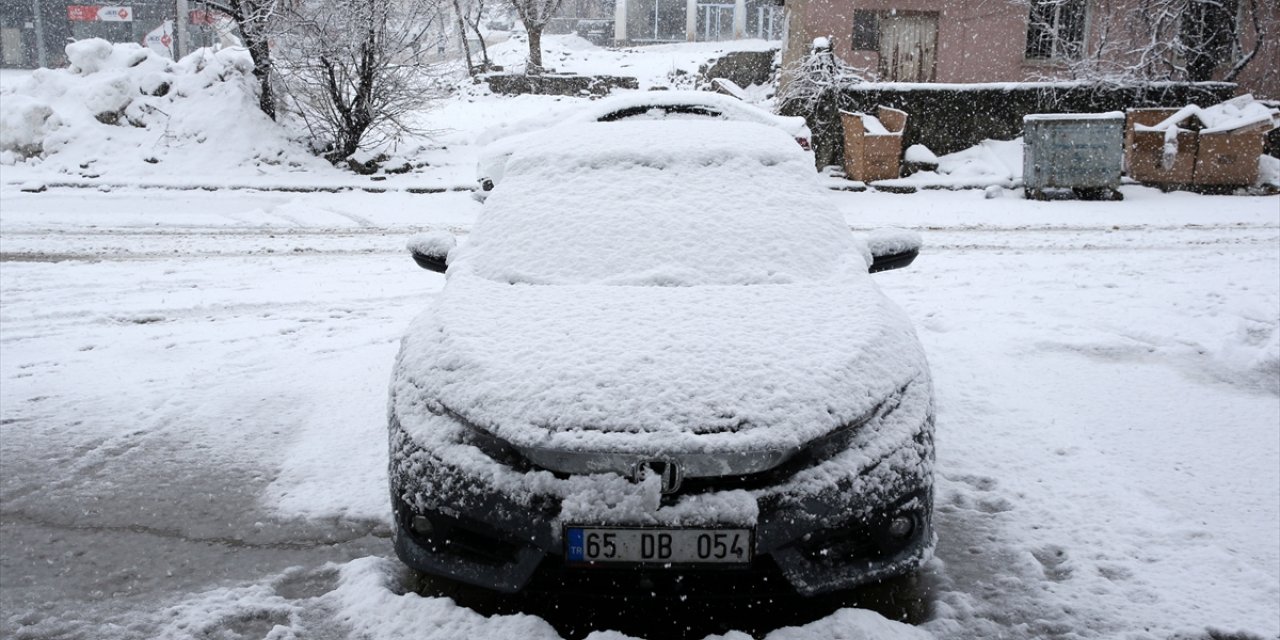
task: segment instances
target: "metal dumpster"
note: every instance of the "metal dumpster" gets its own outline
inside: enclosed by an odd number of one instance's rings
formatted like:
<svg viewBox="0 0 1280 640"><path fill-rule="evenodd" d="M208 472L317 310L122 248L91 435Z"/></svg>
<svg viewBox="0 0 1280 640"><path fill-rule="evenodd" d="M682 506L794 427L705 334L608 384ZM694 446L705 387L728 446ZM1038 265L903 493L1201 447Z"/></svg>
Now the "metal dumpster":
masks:
<svg viewBox="0 0 1280 640"><path fill-rule="evenodd" d="M1023 178L1026 197L1036 199L1046 199L1056 190L1070 190L1076 197L1090 199L1122 199L1119 190L1122 165L1125 116L1121 111L1095 114L1032 114L1024 117Z"/></svg>

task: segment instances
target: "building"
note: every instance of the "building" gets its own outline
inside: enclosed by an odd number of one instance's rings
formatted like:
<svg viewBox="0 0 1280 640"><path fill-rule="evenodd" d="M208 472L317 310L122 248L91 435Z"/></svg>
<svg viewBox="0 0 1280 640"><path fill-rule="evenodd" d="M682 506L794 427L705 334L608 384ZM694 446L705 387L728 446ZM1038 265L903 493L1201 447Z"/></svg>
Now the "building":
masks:
<svg viewBox="0 0 1280 640"><path fill-rule="evenodd" d="M778 0L616 0L614 7L614 42L639 44L693 41L715 41L748 38L780 40L784 32L784 11Z"/></svg>
<svg viewBox="0 0 1280 640"><path fill-rule="evenodd" d="M830 37L836 55L851 66L863 69L867 78L879 81L965 83L1059 79L1135 78L1162 79L1223 79L1258 44L1258 51L1234 80L1245 90L1270 98L1280 98L1280 3L1270 0L1226 0L1216 3L1193 3L1186 0L786 0L787 35L783 53L784 66L804 58L816 37ZM1207 54L1197 61L1176 43L1199 37ZM1187 69L1200 64L1208 78L1189 78ZM1195 8L1217 6L1218 14L1196 15Z"/></svg>
<svg viewBox="0 0 1280 640"><path fill-rule="evenodd" d="M70 41L98 37L114 42L134 42L162 50L173 47L171 26L179 4L187 6L191 47L208 46L216 40L217 32L214 28L214 14L206 10L198 0L123 0L124 4L110 5L82 4L85 0L6 0L0 3L0 67L16 68L57 67L66 65L64 47Z"/></svg>

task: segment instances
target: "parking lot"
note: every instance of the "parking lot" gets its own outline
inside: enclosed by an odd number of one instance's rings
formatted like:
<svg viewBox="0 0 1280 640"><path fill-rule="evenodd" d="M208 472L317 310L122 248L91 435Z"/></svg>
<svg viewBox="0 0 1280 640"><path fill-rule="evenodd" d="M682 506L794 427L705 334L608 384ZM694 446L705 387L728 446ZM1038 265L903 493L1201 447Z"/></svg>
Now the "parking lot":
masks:
<svg viewBox="0 0 1280 640"><path fill-rule="evenodd" d="M19 638L208 638L477 637L580 635L592 627L498 608L497 617L445 587L420 584L399 567L390 548L386 488L386 387L399 336L444 282L416 268L401 247L412 232L430 227L465 233L479 206L462 194L52 189L34 194L5 186L0 232L2 473L0 635ZM882 288L908 311L929 354L938 395L938 556L928 567L928 614L921 630L940 638L1195 638L1218 632L1271 637L1280 631L1280 439L1280 359L1280 215L1275 198L1197 196L1126 186L1124 203L1027 202L1013 192L987 200L981 191L833 194L855 231L890 225L920 230L927 249L910 269L877 275ZM814 609L776 623L812 625L782 637L835 637L839 628L872 624L869 611ZM882 620L887 633L920 633Z"/></svg>

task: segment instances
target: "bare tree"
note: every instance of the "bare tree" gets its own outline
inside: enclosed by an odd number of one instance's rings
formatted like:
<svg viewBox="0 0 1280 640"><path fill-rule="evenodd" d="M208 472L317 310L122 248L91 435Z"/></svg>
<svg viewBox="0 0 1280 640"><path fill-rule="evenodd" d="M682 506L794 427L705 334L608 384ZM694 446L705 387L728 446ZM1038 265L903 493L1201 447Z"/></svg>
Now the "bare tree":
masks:
<svg viewBox="0 0 1280 640"><path fill-rule="evenodd" d="M839 163L843 148L842 128L839 124L839 107L843 88L866 81L867 71L850 66L834 55L831 44L832 38L816 38L810 53L803 59L782 71L778 99L779 110L786 115L798 115L804 117L814 136L813 143L816 163L819 168Z"/></svg>
<svg viewBox="0 0 1280 640"><path fill-rule="evenodd" d="M487 8L484 0L472 0L466 5L467 9L464 15L464 21L472 30L475 35L480 48L481 56L481 70L488 71L493 65L487 53L487 46L480 28L481 25L486 16Z"/></svg>
<svg viewBox="0 0 1280 640"><path fill-rule="evenodd" d="M380 0L311 0L295 6L290 12L287 36L282 34L278 66L289 112L298 116L315 137L328 160L337 162L347 158L361 148L389 142L408 132L419 132L408 118L438 92L433 83L441 73L424 59L443 39L446 28L441 7L429 0L392 1Z"/></svg>
<svg viewBox="0 0 1280 640"><path fill-rule="evenodd" d="M1083 0L1014 0L1029 7L1028 54L1035 50L1053 53L1044 57L1058 61L1066 75L1074 78L1108 82L1123 82L1156 80L1211 81L1225 67L1220 79L1231 82L1255 60L1266 35L1257 0L1103 0L1093 5L1095 32L1087 44L1083 41L1084 25L1062 21L1063 7L1079 5L1083 17ZM1252 28L1252 46L1245 47L1246 35L1238 26L1242 23Z"/></svg>
<svg viewBox="0 0 1280 640"><path fill-rule="evenodd" d="M563 0L509 0L526 29L528 36L529 53L526 74L537 74L543 72L541 42L542 32L550 18L557 12Z"/></svg>
<svg viewBox="0 0 1280 640"><path fill-rule="evenodd" d="M281 8L282 0L227 0L204 2L208 7L230 16L236 25L243 43L250 54L254 64L254 75L259 83L259 105L261 110L272 119L276 119L276 103L272 83L273 63L270 52L270 42Z"/></svg>
<svg viewBox="0 0 1280 640"><path fill-rule="evenodd" d="M458 34L463 48L467 70L469 75L475 76L475 69L468 39L467 24L465 16L465 11L463 7L463 0L452 0L458 28Z"/></svg>

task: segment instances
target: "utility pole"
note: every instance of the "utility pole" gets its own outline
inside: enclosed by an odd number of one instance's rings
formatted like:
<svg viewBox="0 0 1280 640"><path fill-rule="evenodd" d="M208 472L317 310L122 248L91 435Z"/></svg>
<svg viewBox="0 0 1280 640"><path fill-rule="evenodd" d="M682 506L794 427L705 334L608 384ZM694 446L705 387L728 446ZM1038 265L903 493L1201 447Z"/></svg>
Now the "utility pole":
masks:
<svg viewBox="0 0 1280 640"><path fill-rule="evenodd" d="M191 49L190 36L188 28L189 16L189 8L187 0L175 0L175 11L176 15L174 25L174 49L175 60L180 59L189 53Z"/></svg>
<svg viewBox="0 0 1280 640"><path fill-rule="evenodd" d="M49 66L45 39L44 22L42 12L41 0L32 0L33 20L33 25L35 30L38 62L40 67L45 68Z"/></svg>

